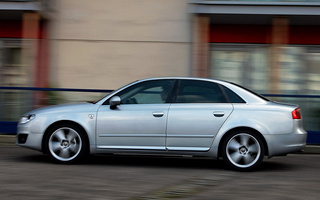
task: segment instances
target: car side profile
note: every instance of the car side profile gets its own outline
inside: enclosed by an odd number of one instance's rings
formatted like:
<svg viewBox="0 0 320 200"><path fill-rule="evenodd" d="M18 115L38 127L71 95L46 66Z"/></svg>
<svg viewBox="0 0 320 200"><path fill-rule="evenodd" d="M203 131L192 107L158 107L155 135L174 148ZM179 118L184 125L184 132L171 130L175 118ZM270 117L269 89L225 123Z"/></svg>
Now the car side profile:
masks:
<svg viewBox="0 0 320 200"><path fill-rule="evenodd" d="M113 92L95 103L82 103L58 105L37 109L29 112L22 117L18 125L17 145L37 150L49 155L56 161L63 163L68 163L77 161L88 154L111 153L128 153L165 154L203 156L217 159L222 157L227 166L234 170L247 171L253 170L261 164L265 156L271 157L285 155L296 151L300 151L305 147L307 134L303 128L301 112L298 106L271 101L247 89L232 83L218 80L197 78L168 77L170 78L153 78L136 81Z"/></svg>

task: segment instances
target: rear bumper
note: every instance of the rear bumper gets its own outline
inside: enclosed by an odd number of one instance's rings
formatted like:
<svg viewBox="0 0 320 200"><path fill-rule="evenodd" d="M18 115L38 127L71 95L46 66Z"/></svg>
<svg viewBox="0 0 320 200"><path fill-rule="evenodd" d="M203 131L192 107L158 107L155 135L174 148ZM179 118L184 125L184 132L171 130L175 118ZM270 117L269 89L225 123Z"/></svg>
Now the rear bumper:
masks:
<svg viewBox="0 0 320 200"><path fill-rule="evenodd" d="M295 132L287 134L272 134L264 135L268 145L268 156L271 157L276 156L280 156L295 152L302 151L305 147L306 145L307 133L304 129L300 128L295 130Z"/></svg>

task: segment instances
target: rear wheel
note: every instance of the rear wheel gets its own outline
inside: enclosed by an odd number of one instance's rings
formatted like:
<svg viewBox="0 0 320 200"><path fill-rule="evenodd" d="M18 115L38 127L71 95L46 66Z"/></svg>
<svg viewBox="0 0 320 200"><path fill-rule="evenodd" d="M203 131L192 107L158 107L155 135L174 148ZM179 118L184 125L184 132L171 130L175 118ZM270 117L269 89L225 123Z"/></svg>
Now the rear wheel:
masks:
<svg viewBox="0 0 320 200"><path fill-rule="evenodd" d="M224 161L230 168L241 171L250 171L254 169L259 166L262 162L264 157L265 152L265 148L263 142L258 134L254 132L248 131L237 131L230 134L226 137L222 143L222 156Z"/></svg>
<svg viewBox="0 0 320 200"><path fill-rule="evenodd" d="M71 124L61 124L50 129L49 133L46 138L45 144L48 152L51 157L55 160L59 162L65 163L69 163L77 161L86 154L87 147L87 143L86 138L82 130L78 127Z"/></svg>

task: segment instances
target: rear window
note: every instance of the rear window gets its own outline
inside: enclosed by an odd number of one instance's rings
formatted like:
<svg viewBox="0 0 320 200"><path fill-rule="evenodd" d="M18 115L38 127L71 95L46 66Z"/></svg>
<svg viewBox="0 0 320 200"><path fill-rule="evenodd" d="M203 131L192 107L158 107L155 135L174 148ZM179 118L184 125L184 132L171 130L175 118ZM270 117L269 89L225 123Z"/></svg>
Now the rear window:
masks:
<svg viewBox="0 0 320 200"><path fill-rule="evenodd" d="M262 95L257 93L242 86L231 82L227 82L241 88L249 92L250 93L255 95L256 96L257 96L266 101L272 101Z"/></svg>

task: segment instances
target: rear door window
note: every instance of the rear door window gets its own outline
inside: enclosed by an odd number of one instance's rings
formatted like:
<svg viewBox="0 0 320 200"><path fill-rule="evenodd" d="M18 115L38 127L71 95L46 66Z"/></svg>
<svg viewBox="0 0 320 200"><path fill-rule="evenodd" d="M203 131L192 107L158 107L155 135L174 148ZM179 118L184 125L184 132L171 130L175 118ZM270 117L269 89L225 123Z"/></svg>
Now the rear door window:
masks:
<svg viewBox="0 0 320 200"><path fill-rule="evenodd" d="M227 101L225 97L218 84L216 83L204 81L188 80L181 80L178 90L177 96L176 99L176 103L227 103Z"/></svg>

